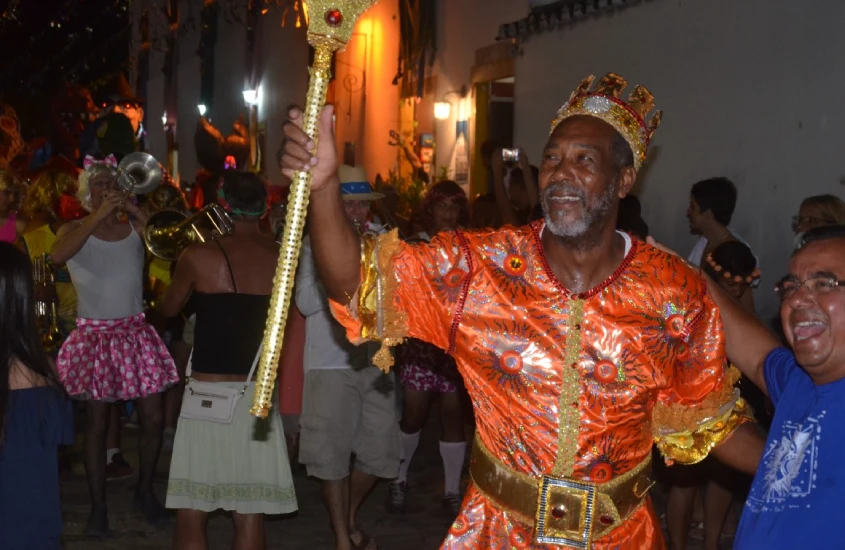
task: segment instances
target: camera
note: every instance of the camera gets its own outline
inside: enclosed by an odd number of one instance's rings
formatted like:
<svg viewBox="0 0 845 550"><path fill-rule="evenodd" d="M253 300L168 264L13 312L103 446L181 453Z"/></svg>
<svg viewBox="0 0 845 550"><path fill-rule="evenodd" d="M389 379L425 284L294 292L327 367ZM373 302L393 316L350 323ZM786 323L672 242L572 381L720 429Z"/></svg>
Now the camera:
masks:
<svg viewBox="0 0 845 550"><path fill-rule="evenodd" d="M502 157L504 162L517 162L519 159L519 149L502 149Z"/></svg>

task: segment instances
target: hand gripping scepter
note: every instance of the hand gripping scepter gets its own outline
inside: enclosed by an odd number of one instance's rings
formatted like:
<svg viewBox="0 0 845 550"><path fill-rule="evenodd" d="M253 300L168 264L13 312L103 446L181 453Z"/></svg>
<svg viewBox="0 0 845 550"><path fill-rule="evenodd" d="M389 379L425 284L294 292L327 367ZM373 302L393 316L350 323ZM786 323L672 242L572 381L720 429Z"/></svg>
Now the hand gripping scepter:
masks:
<svg viewBox="0 0 845 550"><path fill-rule="evenodd" d="M270 410L283 337L299 255L312 182L312 172L296 172L292 183L284 229L264 337L254 396L250 412L254 417L266 418ZM318 137L316 133L318 119L326 101L326 93L330 78L330 66L334 52L342 50L351 37L356 19L378 0L308 0L309 24L308 41L316 49L303 116L304 130L316 144Z"/></svg>

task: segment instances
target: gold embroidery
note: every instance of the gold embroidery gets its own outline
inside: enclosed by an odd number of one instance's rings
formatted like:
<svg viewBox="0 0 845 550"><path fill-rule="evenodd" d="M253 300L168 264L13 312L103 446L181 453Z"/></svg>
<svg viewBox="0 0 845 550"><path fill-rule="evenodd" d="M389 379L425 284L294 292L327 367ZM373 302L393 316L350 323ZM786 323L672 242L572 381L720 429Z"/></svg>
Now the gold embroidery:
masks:
<svg viewBox="0 0 845 550"><path fill-rule="evenodd" d="M361 242L361 282L358 293L357 315L362 325L361 332L361 337L366 340L378 339L378 269L374 262L376 246L376 239L374 235L364 235Z"/></svg>
<svg viewBox="0 0 845 550"><path fill-rule="evenodd" d="M403 342L408 333L407 315L395 307L394 300L396 290L399 283L393 268L394 259L401 249L402 243L396 230L380 236L365 235L362 241L361 260L361 283L358 293L358 319L362 323L361 336L364 340L377 341L382 345L373 358L374 365L386 372L395 364L390 348Z"/></svg>
<svg viewBox="0 0 845 550"><path fill-rule="evenodd" d="M553 471L554 476L571 476L574 469L575 458L578 450L578 441L580 421L579 401L580 393L580 378L578 365L581 353L581 324L584 312L584 300L572 296L569 303L569 314L567 322L567 337L564 363L562 367L559 407L559 426L557 455Z"/></svg>
<svg viewBox="0 0 845 550"><path fill-rule="evenodd" d="M745 423L755 422L750 406L741 398L737 400L736 405L725 413L700 426L696 430L674 433L664 436L655 437L656 444L670 466L674 461L683 464L695 464L706 458L712 449L726 440L736 428Z"/></svg>
<svg viewBox="0 0 845 550"><path fill-rule="evenodd" d="M674 403L669 404L657 403L652 411L652 423L656 431L664 433L668 431L678 432L691 431L697 430L701 423L707 419L718 415L725 404L734 399L735 385L741 376L737 368L730 366L721 387L707 395L701 403L692 407Z"/></svg>

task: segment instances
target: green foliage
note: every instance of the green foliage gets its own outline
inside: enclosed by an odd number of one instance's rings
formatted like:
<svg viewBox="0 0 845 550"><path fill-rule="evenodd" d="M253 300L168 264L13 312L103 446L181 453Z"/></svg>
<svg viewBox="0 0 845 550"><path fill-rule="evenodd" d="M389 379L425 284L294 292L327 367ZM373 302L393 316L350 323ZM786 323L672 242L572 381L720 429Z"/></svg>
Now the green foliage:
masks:
<svg viewBox="0 0 845 550"><path fill-rule="evenodd" d="M376 191L383 192L385 187L392 187L396 192L398 199L396 214L405 219L410 219L414 213L418 211L426 185L425 181L412 177L401 176L397 170L391 170L387 179L383 180L383 184L377 186Z"/></svg>

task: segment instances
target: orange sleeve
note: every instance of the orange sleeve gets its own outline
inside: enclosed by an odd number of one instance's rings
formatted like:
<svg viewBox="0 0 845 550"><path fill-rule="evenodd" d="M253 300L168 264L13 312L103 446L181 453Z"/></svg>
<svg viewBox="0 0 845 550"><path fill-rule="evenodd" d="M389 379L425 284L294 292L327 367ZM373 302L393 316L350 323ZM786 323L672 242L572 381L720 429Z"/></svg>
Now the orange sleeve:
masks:
<svg viewBox="0 0 845 550"><path fill-rule="evenodd" d="M740 425L753 420L750 408L739 396L739 391L735 386L740 376L739 371L728 365L725 353L724 333L718 308L708 294L702 280L699 296L683 317L682 333L683 339L668 377L669 383L660 393L652 414L652 426L655 442L668 463L677 462L690 464L701 462L713 448L722 442Z"/></svg>
<svg viewBox="0 0 845 550"><path fill-rule="evenodd" d="M361 265L361 284L349 304L330 303L334 316L345 328L350 342L377 341L382 343L382 347L374 358L374 364L387 371L393 363L389 348L400 343L407 337L413 337L449 351L451 330L466 294L471 269L466 241L459 232L440 234L429 243L408 244L401 241L396 230L378 237L367 236L362 244Z"/></svg>

